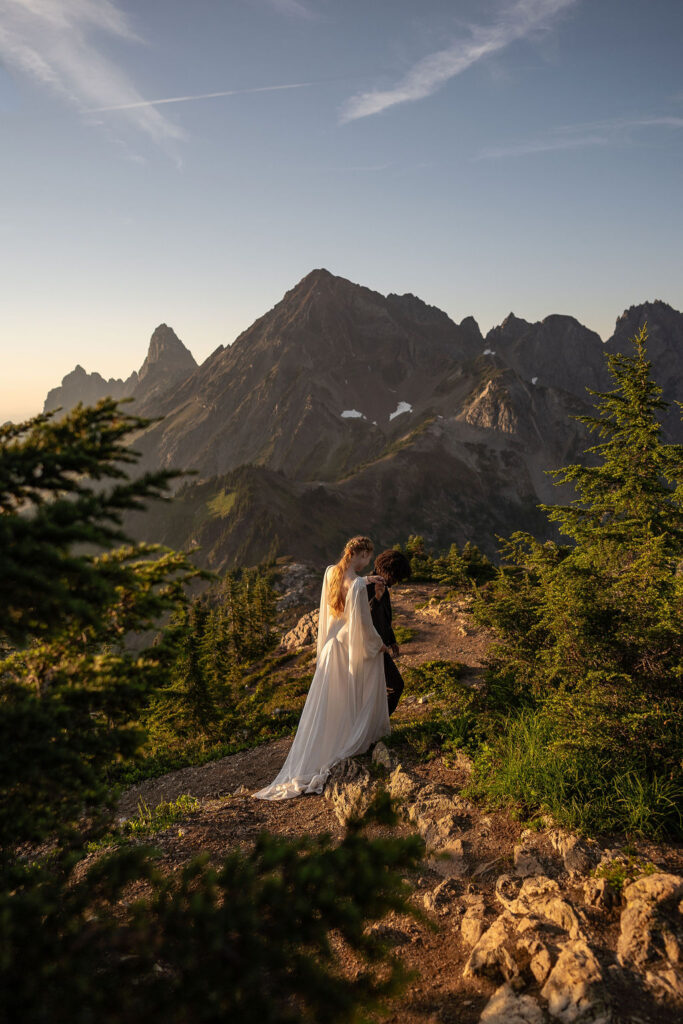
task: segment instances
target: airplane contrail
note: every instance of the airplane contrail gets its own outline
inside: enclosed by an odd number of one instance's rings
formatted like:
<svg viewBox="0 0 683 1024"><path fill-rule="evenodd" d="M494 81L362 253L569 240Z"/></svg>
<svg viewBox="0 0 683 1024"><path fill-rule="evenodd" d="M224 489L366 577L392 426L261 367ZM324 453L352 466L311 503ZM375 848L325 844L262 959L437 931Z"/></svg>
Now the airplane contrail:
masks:
<svg viewBox="0 0 683 1024"><path fill-rule="evenodd" d="M149 106L155 106L164 104L184 102L203 99L269 91L297 89L313 86L312 82L298 83L238 89L193 95L141 101L126 104L87 109L85 113L95 113L122 110L127 110Z"/></svg>

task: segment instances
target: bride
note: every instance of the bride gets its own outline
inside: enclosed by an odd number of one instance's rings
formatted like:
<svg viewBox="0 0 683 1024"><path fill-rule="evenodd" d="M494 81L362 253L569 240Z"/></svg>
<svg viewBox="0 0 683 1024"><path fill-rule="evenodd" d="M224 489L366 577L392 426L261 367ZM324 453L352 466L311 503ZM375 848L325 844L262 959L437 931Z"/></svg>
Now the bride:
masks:
<svg viewBox="0 0 683 1024"><path fill-rule="evenodd" d="M357 575L372 558L373 544L369 538L357 535L347 542L339 561L326 569L322 588L318 630L316 668L294 740L282 769L272 783L254 794L255 798L278 800L310 793L321 793L332 765L344 758L366 751L371 744L390 731L383 653L389 650L373 626L367 592L367 584L383 582L382 577Z"/></svg>

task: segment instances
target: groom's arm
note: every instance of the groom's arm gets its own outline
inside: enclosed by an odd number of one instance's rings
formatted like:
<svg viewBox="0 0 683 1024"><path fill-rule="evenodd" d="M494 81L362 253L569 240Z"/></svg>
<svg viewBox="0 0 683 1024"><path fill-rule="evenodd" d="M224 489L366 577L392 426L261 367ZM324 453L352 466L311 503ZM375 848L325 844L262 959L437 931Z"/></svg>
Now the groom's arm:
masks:
<svg viewBox="0 0 683 1024"><path fill-rule="evenodd" d="M387 631L387 636L385 640L388 646L390 646L398 648L398 646L392 625L392 607L388 587L385 592Z"/></svg>
<svg viewBox="0 0 683 1024"><path fill-rule="evenodd" d="M368 592L373 586L373 592L369 602L373 624L385 643L388 647L395 643L395 639L391 625L391 613L390 604L388 604L388 589L384 588L381 597L377 597L375 593L374 584L368 584Z"/></svg>

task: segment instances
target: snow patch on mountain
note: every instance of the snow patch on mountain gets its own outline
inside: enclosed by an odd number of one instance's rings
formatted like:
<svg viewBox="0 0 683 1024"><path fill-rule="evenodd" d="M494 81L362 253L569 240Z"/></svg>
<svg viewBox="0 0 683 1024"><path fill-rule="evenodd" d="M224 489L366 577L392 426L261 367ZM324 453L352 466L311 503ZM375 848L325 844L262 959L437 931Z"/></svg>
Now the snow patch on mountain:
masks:
<svg viewBox="0 0 683 1024"><path fill-rule="evenodd" d="M396 417L404 413L408 412L412 412L412 406L410 403L403 401L399 402L395 411L389 415L389 419L392 420Z"/></svg>

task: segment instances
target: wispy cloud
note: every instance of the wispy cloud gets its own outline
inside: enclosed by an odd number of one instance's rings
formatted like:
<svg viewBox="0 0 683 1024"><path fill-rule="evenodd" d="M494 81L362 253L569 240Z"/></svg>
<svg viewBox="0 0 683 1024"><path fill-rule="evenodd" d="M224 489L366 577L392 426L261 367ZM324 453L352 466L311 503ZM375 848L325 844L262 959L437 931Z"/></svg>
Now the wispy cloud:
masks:
<svg viewBox="0 0 683 1024"><path fill-rule="evenodd" d="M517 0L502 11L497 21L487 26L473 25L469 27L469 38L458 40L450 47L424 57L413 66L399 83L390 89L364 92L352 97L342 109L341 120L346 122L376 114L398 104L420 100L433 94L447 82L481 60L505 48L515 41L538 31L546 30L562 11L576 4L579 0Z"/></svg>
<svg viewBox="0 0 683 1024"><path fill-rule="evenodd" d="M200 100L212 98L263 92L288 90L306 88L311 86L313 82L305 82L301 83L295 83L237 89L200 94L149 100L142 100L131 103L89 109L88 113L96 113L110 111L122 111L135 109L143 107Z"/></svg>
<svg viewBox="0 0 683 1024"><path fill-rule="evenodd" d="M103 53L96 40L98 34L136 43L143 42L130 25L126 15L110 0L0 0L0 57L8 66L38 82L80 109L129 106L131 123L159 144L184 137L182 131L151 106L147 105L127 74Z"/></svg>
<svg viewBox="0 0 683 1024"><path fill-rule="evenodd" d="M683 117L664 115L636 118L623 118L555 127L545 137L494 147L488 147L480 151L473 159L478 160L521 156L552 151L574 149L592 146L603 146L631 141L630 134L636 130L651 128L683 128Z"/></svg>

